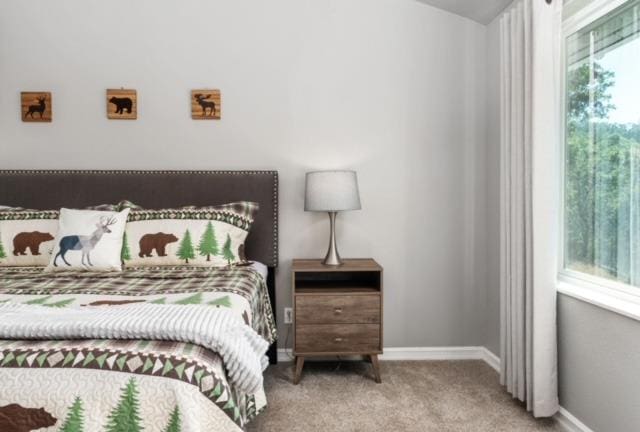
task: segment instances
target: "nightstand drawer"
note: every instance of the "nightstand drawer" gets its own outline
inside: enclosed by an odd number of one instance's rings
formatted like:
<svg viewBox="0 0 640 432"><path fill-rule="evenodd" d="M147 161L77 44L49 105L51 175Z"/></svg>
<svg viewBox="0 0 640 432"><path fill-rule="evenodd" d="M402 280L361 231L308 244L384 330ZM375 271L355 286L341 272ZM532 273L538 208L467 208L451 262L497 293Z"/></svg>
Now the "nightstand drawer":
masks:
<svg viewBox="0 0 640 432"><path fill-rule="evenodd" d="M333 353L380 352L380 325L376 324L342 324L338 325L330 324L301 324L296 326L295 345L295 353Z"/></svg>
<svg viewBox="0 0 640 432"><path fill-rule="evenodd" d="M301 295L296 297L296 323L301 324L380 324L380 295L374 295Z"/></svg>

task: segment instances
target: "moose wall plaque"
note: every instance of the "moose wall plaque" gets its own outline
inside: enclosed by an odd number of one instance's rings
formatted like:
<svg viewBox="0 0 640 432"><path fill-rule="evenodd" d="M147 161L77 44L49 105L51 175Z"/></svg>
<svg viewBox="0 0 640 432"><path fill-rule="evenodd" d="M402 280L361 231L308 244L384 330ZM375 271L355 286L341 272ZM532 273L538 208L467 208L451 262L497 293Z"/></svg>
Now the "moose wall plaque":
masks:
<svg viewBox="0 0 640 432"><path fill-rule="evenodd" d="M133 120L137 119L137 94L136 90L118 89L107 89L106 95L107 109L107 115L108 119L120 119Z"/></svg>
<svg viewBox="0 0 640 432"><path fill-rule="evenodd" d="M21 92L21 117L24 122L52 122L52 98L50 92Z"/></svg>
<svg viewBox="0 0 640 432"><path fill-rule="evenodd" d="M192 119L201 120L219 120L221 117L221 95L220 90L191 90L191 105Z"/></svg>

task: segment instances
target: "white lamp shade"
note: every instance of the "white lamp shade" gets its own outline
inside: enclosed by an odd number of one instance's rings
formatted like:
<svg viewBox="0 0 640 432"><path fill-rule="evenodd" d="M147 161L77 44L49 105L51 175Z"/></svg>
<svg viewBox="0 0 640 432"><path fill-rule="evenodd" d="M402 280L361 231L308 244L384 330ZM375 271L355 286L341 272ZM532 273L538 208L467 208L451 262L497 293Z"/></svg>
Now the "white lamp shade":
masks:
<svg viewBox="0 0 640 432"><path fill-rule="evenodd" d="M320 211L324 212L337 211L358 210L361 208L356 171L318 171L306 173L305 207L305 211Z"/></svg>

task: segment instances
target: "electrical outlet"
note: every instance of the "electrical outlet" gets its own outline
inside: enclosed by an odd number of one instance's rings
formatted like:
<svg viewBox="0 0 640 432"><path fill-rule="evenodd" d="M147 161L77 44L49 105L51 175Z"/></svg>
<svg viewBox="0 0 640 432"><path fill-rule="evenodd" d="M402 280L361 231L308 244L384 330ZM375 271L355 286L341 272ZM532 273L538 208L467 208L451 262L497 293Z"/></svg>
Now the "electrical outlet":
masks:
<svg viewBox="0 0 640 432"><path fill-rule="evenodd" d="M288 307L284 308L284 323L287 324L292 324L293 316L293 312L291 307Z"/></svg>

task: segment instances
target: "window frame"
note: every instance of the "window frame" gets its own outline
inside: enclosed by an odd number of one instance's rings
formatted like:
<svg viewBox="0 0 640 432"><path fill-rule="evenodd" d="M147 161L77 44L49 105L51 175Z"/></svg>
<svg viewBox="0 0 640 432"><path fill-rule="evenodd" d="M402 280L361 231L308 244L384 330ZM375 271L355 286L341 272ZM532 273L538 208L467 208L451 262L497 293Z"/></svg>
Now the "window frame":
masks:
<svg viewBox="0 0 640 432"><path fill-rule="evenodd" d="M562 129L559 149L560 171L560 190L558 195L560 199L558 227L559 236L558 243L558 276L557 291L636 319L640 320L640 288L620 282L565 268L566 243L565 238L565 208L566 152L567 137L566 120L568 105L566 90L567 70L567 41L568 37L613 11L630 0L594 0L573 15L563 20L562 28L561 63L560 99L562 106L560 124Z"/></svg>

